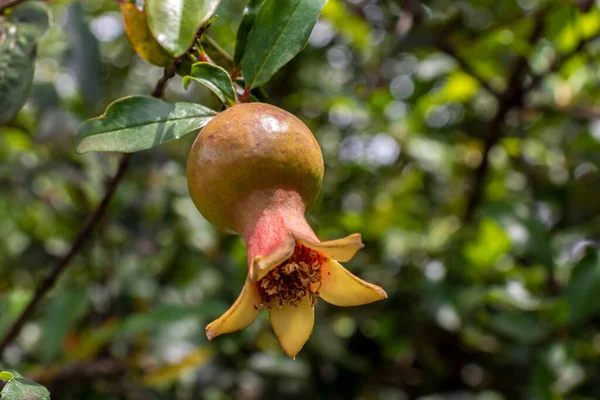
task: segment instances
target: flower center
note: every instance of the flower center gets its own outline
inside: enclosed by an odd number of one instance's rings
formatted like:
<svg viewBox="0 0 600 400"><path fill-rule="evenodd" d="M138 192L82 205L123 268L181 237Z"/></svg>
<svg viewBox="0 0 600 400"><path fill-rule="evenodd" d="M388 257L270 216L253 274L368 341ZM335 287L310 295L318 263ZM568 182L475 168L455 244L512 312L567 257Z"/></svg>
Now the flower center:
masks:
<svg viewBox="0 0 600 400"><path fill-rule="evenodd" d="M258 291L261 297L261 303L259 307L270 308L275 305L281 307L285 304L296 306L304 297L309 296L311 305L315 305L318 300L321 277L321 268L324 257L317 252L307 247L296 243L293 255L286 261L272 270L264 277L257 282Z"/></svg>

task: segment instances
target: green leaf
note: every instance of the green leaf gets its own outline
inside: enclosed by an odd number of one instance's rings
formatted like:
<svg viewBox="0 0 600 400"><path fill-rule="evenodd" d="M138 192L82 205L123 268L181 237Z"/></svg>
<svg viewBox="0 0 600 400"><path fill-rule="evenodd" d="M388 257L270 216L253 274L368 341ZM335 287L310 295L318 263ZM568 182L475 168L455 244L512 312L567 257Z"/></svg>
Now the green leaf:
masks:
<svg viewBox="0 0 600 400"><path fill-rule="evenodd" d="M30 290L19 289L15 289L4 294L0 302L0 306L2 310L0 314L0 335L3 335L17 317L25 308L31 299L32 293ZM6 139L6 133L2 131L2 137ZM1 145L6 146L6 141Z"/></svg>
<svg viewBox="0 0 600 400"><path fill-rule="evenodd" d="M247 6L245 7L243 17L238 27L236 38L234 53L234 65L239 66L247 43L248 35L254 25L255 20L261 7L265 0L249 0Z"/></svg>
<svg viewBox="0 0 600 400"><path fill-rule="evenodd" d="M588 249L586 255L575 267L572 279L569 283L567 290L567 301L569 305L569 319L570 323L577 323L594 314L600 312L600 304L597 300L598 293L600 292L600 258L598 250Z"/></svg>
<svg viewBox="0 0 600 400"><path fill-rule="evenodd" d="M260 88L255 88L251 90L251 98L255 101L266 103L271 103L271 101L269 97L265 91L262 88L258 87Z"/></svg>
<svg viewBox="0 0 600 400"><path fill-rule="evenodd" d="M481 221L478 234L477 239L467 244L464 251L466 258L474 265L481 268L486 268L492 265L500 259L505 254L511 249L511 243L510 239L504 230L492 219L486 218Z"/></svg>
<svg viewBox="0 0 600 400"><path fill-rule="evenodd" d="M12 119L24 104L31 88L35 66L35 43L48 27L49 21L47 9L42 3L24 3L16 6L6 21L0 22L0 94L0 123L4 123Z"/></svg>
<svg viewBox="0 0 600 400"><path fill-rule="evenodd" d="M236 100L235 89L229 75L226 70L219 66L205 62L199 62L192 65L191 71L189 76L184 77L183 82L184 87L187 89L191 80L194 80L203 84L216 94L222 103L228 106L236 105Z"/></svg>
<svg viewBox="0 0 600 400"><path fill-rule="evenodd" d="M25 379L22 375L15 371L11 370L12 371L2 371L0 374L10 374L12 377L5 385L0 393L1 400L50 400L50 394L46 388L38 384Z"/></svg>
<svg viewBox="0 0 600 400"><path fill-rule="evenodd" d="M121 12L123 17L126 34L131 45L138 55L145 60L155 65L162 67L167 67L173 61L171 55L165 50L161 46L156 40L149 28L146 13L138 9L133 3L122 1L120 4Z"/></svg>
<svg viewBox="0 0 600 400"><path fill-rule="evenodd" d="M199 104L182 102L176 103L171 103L148 96L132 96L120 99L110 104L103 115L86 121L79 129L76 151L80 153L92 151L109 151L134 152L151 148L171 140L178 139L186 134L198 131L217 113Z"/></svg>
<svg viewBox="0 0 600 400"><path fill-rule="evenodd" d="M71 327L79 318L83 316L88 309L90 304L88 296L84 290L63 290L52 300L46 313L44 334L41 338L40 343L40 356L43 361L49 361L56 357L62 350L62 344L66 335Z"/></svg>
<svg viewBox="0 0 600 400"><path fill-rule="evenodd" d="M22 33L28 40L37 41L46 31L49 27L49 16L47 7L42 2L27 2L16 6L8 18L8 21L18 26Z"/></svg>
<svg viewBox="0 0 600 400"><path fill-rule="evenodd" d="M13 374L7 371L1 371L0 374L0 380L7 382L8 381L12 380L14 376Z"/></svg>
<svg viewBox="0 0 600 400"><path fill-rule="evenodd" d="M161 46L165 49L172 55L176 57L183 55L194 43L196 33L200 26L210 19L218 7L220 0L147 0L145 8L148 18L148 23L150 30Z"/></svg>
<svg viewBox="0 0 600 400"><path fill-rule="evenodd" d="M63 28L66 34L70 39L70 46L66 60L67 66L75 75L78 81L82 83L80 88L86 107L86 111L96 112L98 109L98 104L102 99L103 84L101 76L101 67L102 65L100 47L98 40L91 31L85 20L86 16L84 9L80 2L74 2L68 7Z"/></svg>
<svg viewBox="0 0 600 400"><path fill-rule="evenodd" d="M268 81L272 76L276 72L304 48L312 30L318 19L319 14L326 0L265 0L260 9L248 37L241 61L241 70L247 87L257 87Z"/></svg>
<svg viewBox="0 0 600 400"><path fill-rule="evenodd" d="M550 328L543 322L528 314L507 312L496 315L491 318L490 323L493 328L500 333L512 339L525 344L532 344L542 339L552 332Z"/></svg>

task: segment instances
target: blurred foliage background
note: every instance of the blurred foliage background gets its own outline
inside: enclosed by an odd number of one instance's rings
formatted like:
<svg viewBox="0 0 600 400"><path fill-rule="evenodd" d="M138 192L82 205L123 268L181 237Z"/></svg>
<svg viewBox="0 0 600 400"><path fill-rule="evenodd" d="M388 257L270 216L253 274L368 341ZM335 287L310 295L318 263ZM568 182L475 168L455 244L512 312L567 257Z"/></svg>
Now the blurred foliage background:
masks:
<svg viewBox="0 0 600 400"><path fill-rule="evenodd" d="M278 346L265 313L248 329L207 342L203 327L234 302L247 274L243 240L214 229L196 210L188 194L184 165L193 136L133 155L130 168L100 226L15 341L2 354L3 367L13 368L48 387L54 399L297 399L593 399L600 398L600 169L600 6L593 1L529 0L402 0L329 0L306 48L265 87L272 103L296 114L312 129L322 148L326 165L324 191L309 220L322 240L360 232L367 246L347 267L366 280L385 287L389 300L345 310L319 302L314 333L295 362L287 358ZM18 316L52 262L65 254L84 221L102 197L105 183L117 168L118 154L75 154L74 139L82 120L101 114L108 103L124 95L149 93L163 72L137 57L126 39L117 2L108 0L51 1L52 26L39 45L33 92L18 116L0 132L0 334ZM245 1L223 0L208 34L231 54ZM165 99L198 102L219 110L218 99L198 84L185 91L178 76L170 81Z"/></svg>

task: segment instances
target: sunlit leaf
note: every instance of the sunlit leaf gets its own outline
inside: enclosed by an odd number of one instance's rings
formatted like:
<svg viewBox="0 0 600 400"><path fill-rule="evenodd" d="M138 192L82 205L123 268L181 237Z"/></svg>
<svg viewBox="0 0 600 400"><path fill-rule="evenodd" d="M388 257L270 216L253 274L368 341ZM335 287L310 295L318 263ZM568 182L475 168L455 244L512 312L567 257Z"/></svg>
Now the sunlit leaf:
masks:
<svg viewBox="0 0 600 400"><path fill-rule="evenodd" d="M323 18L330 21L339 33L345 38L362 49L366 47L372 40L372 26L364 19L349 10L349 8L342 0L329 0L324 7L322 13Z"/></svg>
<svg viewBox="0 0 600 400"><path fill-rule="evenodd" d="M220 0L146 0L145 10L148 18L148 26L153 35L163 48L167 50L172 56L179 56L183 54L190 48L194 41L196 33L203 23L210 19L218 7Z"/></svg>
<svg viewBox="0 0 600 400"><path fill-rule="evenodd" d="M145 12L138 9L133 3L121 1L120 6L124 22L126 34L132 46L138 55L147 61L157 66L166 67L171 63L172 58L168 52L161 47L149 30L147 18Z"/></svg>
<svg viewBox="0 0 600 400"><path fill-rule="evenodd" d="M187 372L196 370L207 363L213 354L210 348L197 348L180 361L174 364L165 365L144 376L143 380L147 385L160 387L170 384L178 379Z"/></svg>
<svg viewBox="0 0 600 400"><path fill-rule="evenodd" d="M236 100L235 89L228 73L222 67L205 62L194 63L191 69L189 76L184 77L183 82L184 87L187 89L191 81L193 80L201 83L210 89L220 100L224 104L230 106L236 104Z"/></svg>
<svg viewBox="0 0 600 400"><path fill-rule="evenodd" d="M491 266L504 254L510 249L511 245L510 239L504 230L494 221L490 219L483 219L480 226L477 239L466 246L465 251L465 256L474 264L480 267L487 267Z"/></svg>
<svg viewBox="0 0 600 400"><path fill-rule="evenodd" d="M316 23L320 12L326 0L265 0L261 7L259 12L254 21L253 27L248 35L247 43L242 55L241 70L247 87L257 87L268 81L272 76L277 71L303 49L307 42L312 29Z"/></svg>
<svg viewBox="0 0 600 400"><path fill-rule="evenodd" d="M104 114L99 117L86 121L81 127L78 133L77 144L77 151L81 153L92 151L110 151L133 152L151 148L171 140L177 139L187 134L198 131L217 113L199 104L181 102L177 103L171 103L148 96L132 96L117 100L109 105Z"/></svg>

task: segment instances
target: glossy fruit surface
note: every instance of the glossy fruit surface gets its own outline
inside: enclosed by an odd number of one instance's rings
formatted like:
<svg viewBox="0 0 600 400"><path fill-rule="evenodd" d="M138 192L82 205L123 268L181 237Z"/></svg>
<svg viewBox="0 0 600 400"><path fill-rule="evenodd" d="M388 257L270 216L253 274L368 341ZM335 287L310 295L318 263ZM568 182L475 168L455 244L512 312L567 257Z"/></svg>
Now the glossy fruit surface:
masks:
<svg viewBox="0 0 600 400"><path fill-rule="evenodd" d="M315 201L321 187L324 168L322 154L316 139L306 125L293 115L284 110L268 104L260 103L247 103L234 106L220 113L206 125L195 141L188 156L187 165L188 186L192 198L199 211L212 223L223 228L240 232L243 228L240 224L239 214L245 211L240 205L248 198L262 192L271 193L273 189L281 189L298 192L307 209Z"/></svg>

